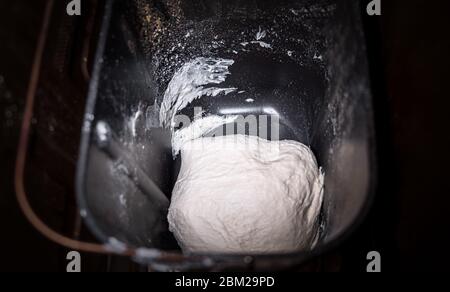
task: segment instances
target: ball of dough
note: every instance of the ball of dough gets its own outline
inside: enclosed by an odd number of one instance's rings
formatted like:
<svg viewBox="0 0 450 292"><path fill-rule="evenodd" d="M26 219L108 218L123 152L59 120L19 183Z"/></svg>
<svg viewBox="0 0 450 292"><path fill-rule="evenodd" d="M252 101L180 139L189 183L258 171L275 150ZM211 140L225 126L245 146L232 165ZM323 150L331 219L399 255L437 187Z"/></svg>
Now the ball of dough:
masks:
<svg viewBox="0 0 450 292"><path fill-rule="evenodd" d="M322 203L323 189L323 175L311 150L301 143L294 141L269 141L256 137L240 135L218 137L201 138L186 143L181 150L182 163L179 175L172 194L172 199L168 215L169 227L184 252L243 253L266 253L287 252L310 249L317 243L319 226L318 219Z"/></svg>

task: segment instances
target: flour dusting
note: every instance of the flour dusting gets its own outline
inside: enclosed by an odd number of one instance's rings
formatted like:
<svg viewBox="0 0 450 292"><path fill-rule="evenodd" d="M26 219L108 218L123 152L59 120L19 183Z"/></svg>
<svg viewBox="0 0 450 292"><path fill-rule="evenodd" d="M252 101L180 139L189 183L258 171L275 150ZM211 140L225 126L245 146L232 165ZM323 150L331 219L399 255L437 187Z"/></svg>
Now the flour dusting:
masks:
<svg viewBox="0 0 450 292"><path fill-rule="evenodd" d="M176 114L194 100L204 96L215 97L221 94L226 95L237 90L237 88L232 88L206 87L206 85L215 84L219 84L225 81L227 76L230 74L229 67L235 62L229 59L215 58L209 58L199 57L183 65L174 75L169 83L162 102L160 110L160 123L163 127L173 129Z"/></svg>
<svg viewBox="0 0 450 292"><path fill-rule="evenodd" d="M221 126L234 122L239 116L223 116L211 115L209 116L195 119L192 124L179 130L175 131L175 132L172 138L172 153L173 157L176 157L183 146L185 144L188 142L206 135L217 129L222 129Z"/></svg>

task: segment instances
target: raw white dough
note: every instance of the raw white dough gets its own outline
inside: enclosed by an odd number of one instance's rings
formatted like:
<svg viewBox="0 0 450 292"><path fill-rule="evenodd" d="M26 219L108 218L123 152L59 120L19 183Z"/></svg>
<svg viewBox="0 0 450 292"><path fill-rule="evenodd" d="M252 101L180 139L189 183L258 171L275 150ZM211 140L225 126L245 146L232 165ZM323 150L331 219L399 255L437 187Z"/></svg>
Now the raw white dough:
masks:
<svg viewBox="0 0 450 292"><path fill-rule="evenodd" d="M319 226L318 218L322 204L323 188L323 175L312 152L307 146L295 141L269 141L256 137L235 135L231 136L201 138L185 143L181 150L182 166L172 196L168 217L170 228L184 252L260 253L285 252L311 249L317 243Z"/></svg>

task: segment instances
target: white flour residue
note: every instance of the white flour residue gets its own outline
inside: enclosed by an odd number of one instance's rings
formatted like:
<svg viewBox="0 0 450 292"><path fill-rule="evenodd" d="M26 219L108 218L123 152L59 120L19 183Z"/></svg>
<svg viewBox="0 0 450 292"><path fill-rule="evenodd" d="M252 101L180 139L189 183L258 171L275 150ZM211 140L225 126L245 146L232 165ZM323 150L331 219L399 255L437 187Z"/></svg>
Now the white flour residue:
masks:
<svg viewBox="0 0 450 292"><path fill-rule="evenodd" d="M272 47L269 43L262 41L267 35L267 31L266 30L262 30L260 26L259 29L256 35L256 41L252 41L251 43L253 44L257 44L264 48L272 49Z"/></svg>
<svg viewBox="0 0 450 292"><path fill-rule="evenodd" d="M323 61L323 56L321 55L314 54L313 58L314 60L318 60Z"/></svg>
<svg viewBox="0 0 450 292"><path fill-rule="evenodd" d="M137 122L142 113L142 112L139 105L139 108L132 116L129 120L129 127L131 131L133 137L136 137L137 135L137 130L136 128Z"/></svg>
<svg viewBox="0 0 450 292"><path fill-rule="evenodd" d="M127 200L126 195L127 194L123 193L119 196L119 200L122 206L126 206L127 204Z"/></svg>
<svg viewBox="0 0 450 292"><path fill-rule="evenodd" d="M172 153L173 157L176 157L184 144L195 139L200 138L210 133L214 130L226 124L233 123L239 116L223 116L211 115L201 118L195 119L193 123L186 127L176 131L175 132L172 137Z"/></svg>
<svg viewBox="0 0 450 292"><path fill-rule="evenodd" d="M256 44L262 47L262 48L271 49L272 49L272 45L262 40L267 37L267 32L266 30L262 30L260 26L259 29L255 36L256 40L250 41L240 42L241 46L246 47L250 44Z"/></svg>
<svg viewBox="0 0 450 292"><path fill-rule="evenodd" d="M240 44L244 47L248 46L250 44L257 44L264 48L272 49L272 45L269 44L265 42L261 41L252 41L250 42L243 42Z"/></svg>
<svg viewBox="0 0 450 292"><path fill-rule="evenodd" d="M265 30L261 30L261 27L259 27L259 30L257 34L256 35L256 40L259 41L266 37L267 33Z"/></svg>
<svg viewBox="0 0 450 292"><path fill-rule="evenodd" d="M253 41L251 43L253 44L257 44L264 48L272 49L272 46L269 44L265 42L261 41Z"/></svg>
<svg viewBox="0 0 450 292"><path fill-rule="evenodd" d="M126 244L113 237L109 237L108 241L104 246L108 251L115 252L120 254L126 252L127 250L128 249Z"/></svg>
<svg viewBox="0 0 450 292"><path fill-rule="evenodd" d="M171 127L173 130L175 115L194 100L203 96L210 96L214 97L222 94L226 95L237 90L237 88L204 87L210 84L219 84L225 81L229 73L229 67L234 64L234 60L218 58L209 58L199 57L185 64L175 73L170 82L164 96L160 111L160 125L166 128Z"/></svg>
<svg viewBox="0 0 450 292"><path fill-rule="evenodd" d="M296 16L300 15L299 14L299 12L293 9L290 9L290 12Z"/></svg>
<svg viewBox="0 0 450 292"><path fill-rule="evenodd" d="M96 124L96 133L97 137L99 140L99 142L108 142L110 133L110 130L105 122L104 122L101 121Z"/></svg>

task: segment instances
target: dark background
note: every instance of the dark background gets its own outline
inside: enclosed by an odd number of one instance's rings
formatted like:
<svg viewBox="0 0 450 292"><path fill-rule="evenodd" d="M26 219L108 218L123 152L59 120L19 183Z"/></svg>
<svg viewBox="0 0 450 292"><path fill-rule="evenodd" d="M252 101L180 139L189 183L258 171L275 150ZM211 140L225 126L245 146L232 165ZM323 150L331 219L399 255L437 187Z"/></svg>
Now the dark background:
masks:
<svg viewBox="0 0 450 292"><path fill-rule="evenodd" d="M449 159L447 137L449 132L447 119L450 102L447 86L450 82L449 1L391 1L382 0L383 17L364 17L371 67L376 123L379 169L379 182L373 207L363 224L341 247L298 269L330 271L365 271L367 251L376 250L382 254L382 271L430 271L449 270L450 194L447 189ZM65 1L60 1L55 10L61 12L53 17L39 85L26 171L26 184L33 207L52 227L69 236L89 240L93 239L77 216L74 198L73 181L85 94L87 89L89 61L94 49L96 26L101 13L95 0L89 2L82 17L72 18L65 17ZM65 271L65 249L50 242L35 231L25 219L18 207L14 195L14 178L13 174L21 120L30 73L46 0L2 1L0 6L0 271ZM85 254L82 262L84 271L128 271L143 270L126 259Z"/></svg>

